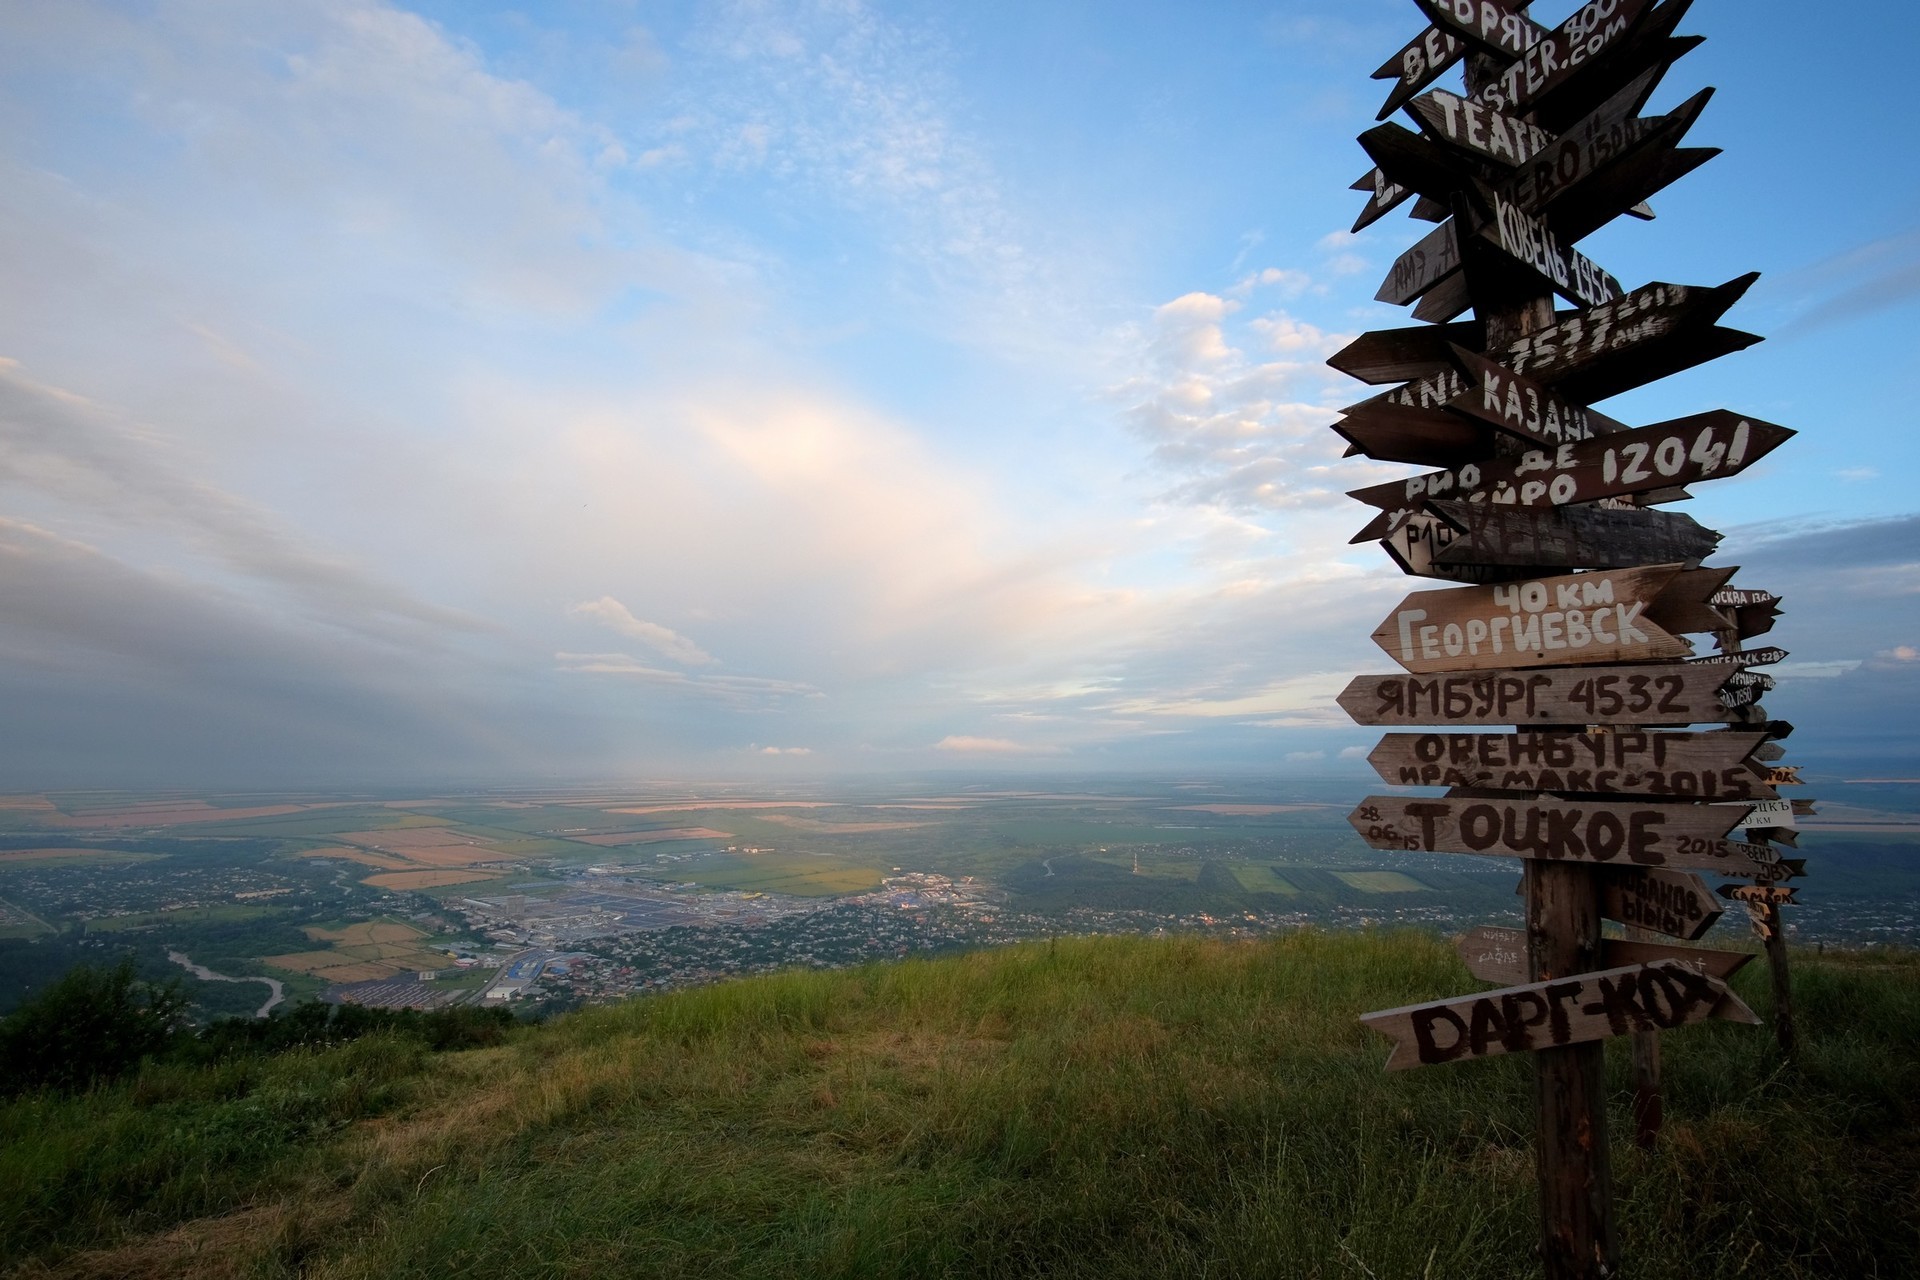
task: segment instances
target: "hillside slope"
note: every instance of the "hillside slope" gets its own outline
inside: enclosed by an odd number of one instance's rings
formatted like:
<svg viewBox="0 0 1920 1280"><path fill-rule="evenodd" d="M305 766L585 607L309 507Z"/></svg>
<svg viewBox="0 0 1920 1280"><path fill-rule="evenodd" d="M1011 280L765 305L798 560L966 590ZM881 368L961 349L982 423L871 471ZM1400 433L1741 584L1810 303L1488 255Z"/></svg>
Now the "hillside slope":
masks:
<svg viewBox="0 0 1920 1280"><path fill-rule="evenodd" d="M84 1099L31 1098L0 1109L0 1252L16 1275L174 1276L1108 1276L1497 1277L1532 1275L1531 1067L1523 1057L1384 1077L1385 1046L1354 1023L1359 1011L1473 989L1447 945L1432 936L1296 934L1251 944L1110 938L1058 940L944 959L752 979L598 1010L515 1032L506 1046L438 1055L394 1037L214 1067L163 1067ZM1669 1128L1657 1153L1614 1144L1630 1275L1644 1277L1920 1275L1920 957L1799 958L1805 1064L1781 1070L1764 1030L1716 1023L1667 1036ZM1764 1016L1764 972L1736 984Z"/></svg>

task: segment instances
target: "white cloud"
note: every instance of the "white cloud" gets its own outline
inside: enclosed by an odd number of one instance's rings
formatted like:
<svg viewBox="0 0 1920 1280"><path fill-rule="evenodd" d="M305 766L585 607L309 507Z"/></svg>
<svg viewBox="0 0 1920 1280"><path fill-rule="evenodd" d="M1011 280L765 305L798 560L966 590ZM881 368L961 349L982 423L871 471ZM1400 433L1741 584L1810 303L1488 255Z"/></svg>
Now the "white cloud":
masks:
<svg viewBox="0 0 1920 1280"><path fill-rule="evenodd" d="M1323 750L1310 750L1289 752L1284 756L1284 760L1289 763L1300 763L1323 760L1327 757Z"/></svg>
<svg viewBox="0 0 1920 1280"><path fill-rule="evenodd" d="M1338 754L1338 758L1345 760L1363 760L1368 758L1370 754L1370 749L1364 746L1353 746L1342 749Z"/></svg>
<svg viewBox="0 0 1920 1280"><path fill-rule="evenodd" d="M762 746L754 748L757 754L765 756L788 757L808 756L813 754L812 749L807 747L792 747Z"/></svg>
<svg viewBox="0 0 1920 1280"><path fill-rule="evenodd" d="M603 596L598 599L575 604L567 610L570 616L586 619L646 644L660 655L685 665L695 666L716 664L717 660L688 638L661 625L636 618L621 602L610 596Z"/></svg>
<svg viewBox="0 0 1920 1280"><path fill-rule="evenodd" d="M1851 673L1862 666L1862 660L1834 660L1819 662L1784 662L1765 669L1767 673L1786 679L1833 679Z"/></svg>
<svg viewBox="0 0 1920 1280"><path fill-rule="evenodd" d="M562 651L553 655L559 671L567 674L617 677L666 690L684 692L729 703L742 708L772 708L795 698L817 698L825 696L815 687L802 682L745 676L692 674L654 667L625 653L575 653Z"/></svg>
<svg viewBox="0 0 1920 1280"><path fill-rule="evenodd" d="M1910 645L1899 645L1881 655L1894 661L1904 663L1920 662L1920 648Z"/></svg>
<svg viewBox="0 0 1920 1280"><path fill-rule="evenodd" d="M982 755L1040 755L1061 754L1060 749L1024 744L1010 739L961 735L949 735L935 744L933 749L959 754Z"/></svg>

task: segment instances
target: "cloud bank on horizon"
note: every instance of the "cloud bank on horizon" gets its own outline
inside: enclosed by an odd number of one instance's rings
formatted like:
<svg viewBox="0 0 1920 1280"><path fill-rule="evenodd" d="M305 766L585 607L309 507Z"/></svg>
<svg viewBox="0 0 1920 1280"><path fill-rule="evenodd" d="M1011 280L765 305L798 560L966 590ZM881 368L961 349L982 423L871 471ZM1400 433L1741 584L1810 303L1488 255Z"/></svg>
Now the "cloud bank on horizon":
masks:
<svg viewBox="0 0 1920 1280"><path fill-rule="evenodd" d="M1346 459L1325 424L1364 391L1321 363L1353 332L1409 322L1369 296L1413 230L1397 218L1350 238L1358 131L1378 104L1368 71L1421 24L1406 0L1208 7L985 4L956 12L835 0L559 4L26 0L0 10L0 569L0 786L220 784L910 769L1353 769L1363 740L1330 699L1371 657L1363 636L1412 583L1347 537L1363 520L1344 491L1406 470ZM1892 37L1864 48L1767 3L1698 5L1688 25L1710 36L1653 105L1706 81L1722 90L1700 133L1728 154L1658 201L1658 222L1604 231L1582 247L1624 279L1714 283L1754 267L1769 273L1732 321L1775 340L1608 407L1646 421L1726 404L1800 429L1788 449L1693 504L1750 583L1788 594L1781 714L1803 723L1799 752L1919 755L1920 576L1909 399L1917 253L1915 145L1871 90L1902 75ZM1920 35L1910 9L1867 4L1881 32Z"/></svg>

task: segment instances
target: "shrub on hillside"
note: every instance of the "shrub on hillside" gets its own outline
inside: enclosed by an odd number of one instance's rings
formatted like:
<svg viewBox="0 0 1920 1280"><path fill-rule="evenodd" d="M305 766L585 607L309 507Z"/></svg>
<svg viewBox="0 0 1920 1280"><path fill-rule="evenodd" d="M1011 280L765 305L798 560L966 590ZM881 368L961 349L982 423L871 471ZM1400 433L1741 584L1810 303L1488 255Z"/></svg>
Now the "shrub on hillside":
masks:
<svg viewBox="0 0 1920 1280"><path fill-rule="evenodd" d="M77 965L0 1020L0 1090L11 1095L48 1087L76 1091L127 1073L147 1057L166 1051L184 1025L189 1002L177 980L158 985L137 980L131 956L111 968Z"/></svg>

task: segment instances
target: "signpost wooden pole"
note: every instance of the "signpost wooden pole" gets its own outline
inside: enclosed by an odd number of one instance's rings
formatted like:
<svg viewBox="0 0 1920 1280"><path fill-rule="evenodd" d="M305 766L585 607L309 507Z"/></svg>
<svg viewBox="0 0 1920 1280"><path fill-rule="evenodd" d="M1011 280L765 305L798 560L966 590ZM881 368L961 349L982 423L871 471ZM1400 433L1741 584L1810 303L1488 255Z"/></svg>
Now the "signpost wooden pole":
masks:
<svg viewBox="0 0 1920 1280"><path fill-rule="evenodd" d="M1639 114L1668 68L1699 41L1673 34L1690 0L1589 0L1552 31L1533 23L1520 0L1415 0L1430 26L1375 75L1396 82L1382 119L1405 106L1420 131L1383 123L1359 139L1375 165L1364 226L1414 197L1413 217L1440 224L1398 259L1379 299L1412 306L1422 326L1362 334L1327 363L1381 389L1334 425L1354 455L1440 469L1351 492L1378 513L1353 541L1377 540L1407 574L1454 584L1408 594L1372 635L1402 673L1356 676L1337 700L1357 723L1394 727L1368 758L1391 785L1445 789L1444 796L1368 796L1348 818L1372 849L1512 857L1521 862L1525 929L1478 928L1461 941L1470 972L1502 989L1365 1015L1362 1021L1394 1039L1391 1071L1527 1050L1535 1056L1540 1257L1548 1280L1604 1280L1619 1274L1603 1065L1605 1038L1633 1037L1636 1141L1657 1142L1661 1115L1659 1033L1710 1018L1757 1021L1724 984L1743 957L1651 940L1701 938L1723 911L1695 870L1751 881L1718 896L1744 904L1774 953L1783 1047L1793 1032L1778 911L1803 864L1780 856L1797 809L1773 789L1797 781L1772 742L1790 732L1756 706L1779 650L1743 659L1737 643L1771 628L1778 600L1727 586L1734 569L1702 567L1720 535L1658 508L1688 497L1687 486L1733 477L1788 440L1791 430L1723 409L1644 427L1615 421L1592 405L1760 340L1716 323L1754 280L1751 275L1712 289L1653 282L1628 291L1575 246L1617 216L1651 217L1644 201L1715 154L1680 144L1712 94L1700 92L1664 117ZM1723 654L1695 658L1689 634L1721 633ZM1464 60L1465 95L1429 86ZM1603 917L1628 926L1628 939L1604 938Z"/></svg>

